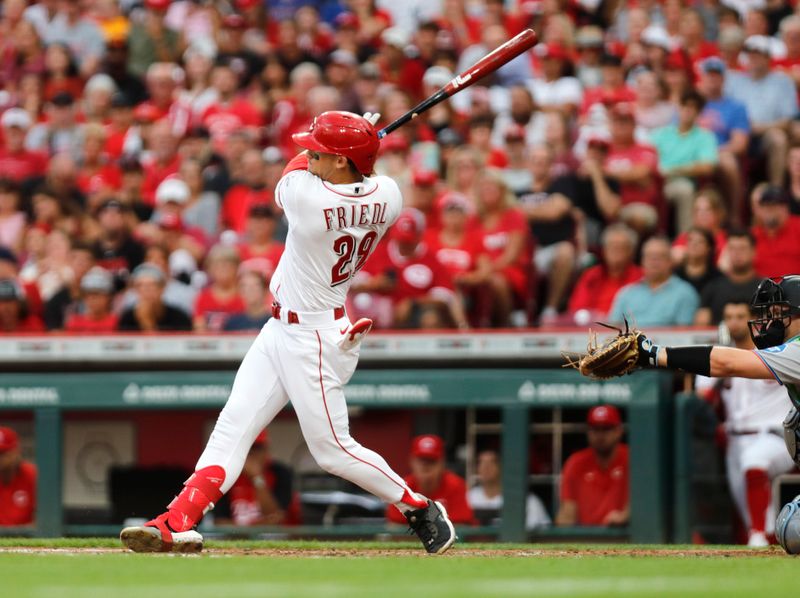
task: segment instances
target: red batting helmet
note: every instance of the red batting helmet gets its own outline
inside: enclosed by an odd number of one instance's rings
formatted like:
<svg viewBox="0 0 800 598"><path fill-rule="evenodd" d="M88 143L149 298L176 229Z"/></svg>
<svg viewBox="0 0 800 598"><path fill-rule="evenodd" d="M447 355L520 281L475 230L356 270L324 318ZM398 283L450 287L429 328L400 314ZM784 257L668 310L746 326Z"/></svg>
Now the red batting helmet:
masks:
<svg viewBox="0 0 800 598"><path fill-rule="evenodd" d="M314 119L308 132L295 134L292 137L295 143L303 148L318 152L345 156L352 162L361 173L367 175L372 173L380 144L375 128L361 116L347 111L329 111L323 113Z"/></svg>

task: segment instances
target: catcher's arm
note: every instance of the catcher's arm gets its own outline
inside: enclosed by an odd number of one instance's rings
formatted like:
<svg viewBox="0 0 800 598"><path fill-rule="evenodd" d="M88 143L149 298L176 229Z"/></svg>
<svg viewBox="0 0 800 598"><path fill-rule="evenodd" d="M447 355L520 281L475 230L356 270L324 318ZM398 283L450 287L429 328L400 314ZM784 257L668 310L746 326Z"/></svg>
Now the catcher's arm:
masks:
<svg viewBox="0 0 800 598"><path fill-rule="evenodd" d="M681 347L660 347L651 343L648 348L649 339L645 339L643 350L649 355L651 364L656 360L658 367L682 370L691 373L714 377L737 377L753 379L774 379L773 373L755 351L719 346L704 345Z"/></svg>

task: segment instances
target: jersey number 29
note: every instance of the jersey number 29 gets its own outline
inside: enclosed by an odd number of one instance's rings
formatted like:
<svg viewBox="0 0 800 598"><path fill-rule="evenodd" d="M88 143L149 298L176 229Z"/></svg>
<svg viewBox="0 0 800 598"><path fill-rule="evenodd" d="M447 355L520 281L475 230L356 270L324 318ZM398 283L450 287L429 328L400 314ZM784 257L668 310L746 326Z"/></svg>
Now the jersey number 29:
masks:
<svg viewBox="0 0 800 598"><path fill-rule="evenodd" d="M345 282L361 269L374 248L375 243L378 235L373 231L369 231L362 239L356 251L356 239L351 235L345 235L337 238L333 244L333 250L339 256L339 260L335 263L332 269L331 286L336 286ZM355 265L351 268L349 267L355 257L356 259Z"/></svg>

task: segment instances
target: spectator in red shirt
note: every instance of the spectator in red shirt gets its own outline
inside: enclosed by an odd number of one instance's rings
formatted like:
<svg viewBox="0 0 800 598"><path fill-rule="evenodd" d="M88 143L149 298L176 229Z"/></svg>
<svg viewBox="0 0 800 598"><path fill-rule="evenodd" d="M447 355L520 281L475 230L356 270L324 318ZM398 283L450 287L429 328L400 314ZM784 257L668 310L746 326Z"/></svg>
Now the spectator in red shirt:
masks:
<svg viewBox="0 0 800 598"><path fill-rule="evenodd" d="M623 205L619 217L640 234L652 232L658 224L661 201L658 180L658 155L652 147L639 144L635 139L634 134L636 124L633 105L629 103L618 103L612 107L610 116L612 141L604 166L605 174L620 184L620 196Z"/></svg>
<svg viewBox="0 0 800 598"><path fill-rule="evenodd" d="M598 103L633 102L636 98L636 92L629 87L625 79L625 71L620 57L612 54L605 54L600 58L601 82L599 86L588 89L584 95L580 113L585 116L593 104Z"/></svg>
<svg viewBox="0 0 800 598"><path fill-rule="evenodd" d="M708 40L706 36L705 27L702 15L697 9L691 8L684 8L680 22L680 32L681 46L686 52L693 66L706 58L713 56L717 56L719 52L716 44Z"/></svg>
<svg viewBox="0 0 800 598"><path fill-rule="evenodd" d="M103 153L107 138L107 133L103 126L97 123L90 123L83 126L83 135L82 154L79 158L79 162L77 178L77 188L85 195L94 197L105 198L110 194L120 189L122 182L122 174L118 166ZM98 206L92 206L90 201L89 209Z"/></svg>
<svg viewBox="0 0 800 598"><path fill-rule="evenodd" d="M508 164L508 156L502 147L494 146L491 138L494 119L492 116L477 116L470 119L468 126L468 143L481 154L481 158L486 166L504 169Z"/></svg>
<svg viewBox="0 0 800 598"><path fill-rule="evenodd" d="M25 138L31 126L31 119L27 112L20 108L10 108L3 112L0 122L2 129L2 138L3 144L0 148L0 173L5 177L9 178L18 183L42 175L46 168L46 160L44 155L25 149Z"/></svg>
<svg viewBox="0 0 800 598"><path fill-rule="evenodd" d="M409 94L415 102L421 99L423 76L425 72L425 67L421 61L416 58L409 57L406 53L406 49L410 42L410 36L403 30L397 27L391 27L383 31L381 35L382 45L378 58L378 63L382 73L383 80L395 85Z"/></svg>
<svg viewBox="0 0 800 598"><path fill-rule="evenodd" d="M15 279L3 278L0 282L0 333L22 333L45 332L44 322L37 316L29 313L24 293L20 285Z"/></svg>
<svg viewBox="0 0 800 598"><path fill-rule="evenodd" d="M142 190L142 197L148 205L153 205L155 201L155 194L158 187L166 178L177 173L180 165L180 157L177 152L177 139L170 129L170 125L162 119L151 126L148 137L149 150L147 160L143 160L144 180Z"/></svg>
<svg viewBox="0 0 800 598"><path fill-rule="evenodd" d="M484 255L482 232L478 226L470 226L470 221L475 209L471 201L464 195L456 192L448 192L437 201L437 208L443 225L437 230L426 229L425 243L429 246L438 261L449 273L454 283L459 286L469 287L486 282L490 270L488 258Z"/></svg>
<svg viewBox="0 0 800 598"><path fill-rule="evenodd" d="M300 523L300 509L299 496L293 489L293 472L288 466L272 459L269 450L269 441L267 431L263 430L256 438L245 460L242 473L228 492L228 496L233 523L240 526L259 525L295 525Z"/></svg>
<svg viewBox="0 0 800 598"><path fill-rule="evenodd" d="M242 262L247 263L249 268L255 268L269 279L273 274L284 251L284 244L274 238L278 222L278 216L275 208L271 204L261 203L250 207L245 229L246 233L244 241L238 246Z"/></svg>
<svg viewBox="0 0 800 598"><path fill-rule="evenodd" d="M756 255L754 263L756 271L762 277L783 275L800 270L800 217L791 215L788 196L782 188L762 185L754 188L752 202L755 224L752 229L756 242Z"/></svg>
<svg viewBox="0 0 800 598"><path fill-rule="evenodd" d="M107 271L99 267L94 267L82 277L80 282L81 300L77 310L66 317L65 322L65 330L69 332L92 333L108 333L117 330L118 317L111 310L114 288L113 276Z"/></svg>
<svg viewBox="0 0 800 598"><path fill-rule="evenodd" d="M555 525L564 526L616 526L627 525L629 518L629 483L628 446L622 443L623 428L619 411L613 406L603 405L590 409L587 420L589 447L572 454L567 460L562 471L560 505Z"/></svg>
<svg viewBox="0 0 800 598"><path fill-rule="evenodd" d="M224 147L230 133L235 130L244 130L256 134L258 129L263 123L263 119L256 107L243 96L238 95L239 77L233 68L231 61L221 61L216 64L211 74L212 88L217 92L217 99L204 112L201 118L201 122L210 132L213 146L216 151L221 151Z"/></svg>
<svg viewBox="0 0 800 598"><path fill-rule="evenodd" d="M196 300L193 319L194 330L202 332L222 330L227 319L231 314L245 311L245 306L238 292L237 275L240 262L239 252L233 247L219 244L212 248L208 255L206 262L206 270L212 283L200 292Z"/></svg>
<svg viewBox="0 0 800 598"><path fill-rule="evenodd" d="M460 297L454 291L453 282L446 269L441 266L428 246L423 240L425 229L425 219L423 214L414 208L405 208L389 232L389 242L380 244L374 256L375 263L370 265L370 271L375 269L388 279L390 292L394 305L394 322L396 326L433 329L455 325L461 328L468 327Z"/></svg>
<svg viewBox="0 0 800 598"><path fill-rule="evenodd" d="M532 247L528 222L524 212L516 203L515 198L498 172L487 172L481 177L476 197L480 222L484 232L483 241L483 249L489 260L491 272L489 283L493 297L493 312L492 321L496 325L505 327L511 325L511 312L516 309L521 310L527 307L530 291L530 276L532 269Z"/></svg>
<svg viewBox="0 0 800 598"><path fill-rule="evenodd" d="M487 282L491 271L489 261L483 250L482 232L479 227L469 225L474 213L474 207L467 197L459 193L451 192L446 194L437 202L442 224L441 230L427 230L425 241L441 266L447 270L456 287L457 291L464 296L464 304L468 306L470 320L478 325L484 325L490 309Z"/></svg>
<svg viewBox="0 0 800 598"><path fill-rule="evenodd" d="M191 108L176 101L176 91L179 83L184 77L184 72L175 62L154 62L148 66L145 79L149 99L138 106L151 113L156 121L164 119L168 124L170 131L177 136L183 135L186 131Z"/></svg>
<svg viewBox="0 0 800 598"><path fill-rule="evenodd" d="M290 89L288 93L276 102L272 112L272 125L274 139L285 155L294 155L297 149L291 137L293 133L308 129L312 117L309 113L307 103L307 96L310 90L322 84L322 72L318 65L306 62L300 64L290 71Z"/></svg>
<svg viewBox="0 0 800 598"><path fill-rule="evenodd" d="M442 503L452 523L475 524L475 518L467 500L467 488L465 480L453 472L446 469L445 462L445 448L443 439L437 435L429 434L415 437L412 443L410 462L411 473L403 479L412 491L419 493L431 500ZM395 506L391 505L386 510L387 519L393 523L406 523L405 518Z"/></svg>
<svg viewBox="0 0 800 598"><path fill-rule="evenodd" d="M34 522L36 506L36 485L37 471L35 465L22 459L19 444L18 434L10 427L0 427L0 526L7 526L26 525Z"/></svg>
<svg viewBox="0 0 800 598"><path fill-rule="evenodd" d="M638 242L638 235L625 224L617 223L607 227L602 234L603 262L585 270L580 276L570 297L568 310L577 325L584 325L592 321L605 318L610 310L616 293L624 286L640 279L642 275L641 268L634 263L635 252Z"/></svg>
<svg viewBox="0 0 800 598"><path fill-rule="evenodd" d="M265 184L265 166L262 152L256 149L250 149L245 151L241 159L242 176L240 182L232 187L224 196L221 214L222 228L234 231L241 234L245 231L247 218L251 207L255 205L267 204L274 205L273 191L267 188Z"/></svg>
<svg viewBox="0 0 800 598"><path fill-rule="evenodd" d="M419 210L425 216L426 230L439 230L441 227L440 214L437 208L437 198L440 193L439 178L436 172L430 170L420 169L416 169L412 172L411 181L411 191L408 198L410 200L409 205Z"/></svg>

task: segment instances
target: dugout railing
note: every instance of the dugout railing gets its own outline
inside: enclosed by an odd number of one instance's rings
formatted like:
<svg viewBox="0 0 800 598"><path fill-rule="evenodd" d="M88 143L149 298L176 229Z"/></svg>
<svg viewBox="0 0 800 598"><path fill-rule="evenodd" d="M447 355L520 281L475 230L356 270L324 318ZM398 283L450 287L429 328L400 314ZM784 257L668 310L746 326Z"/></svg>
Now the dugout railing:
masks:
<svg viewBox="0 0 800 598"><path fill-rule="evenodd" d="M462 536L496 537L505 541L523 541L529 538L619 538L638 543L662 543L672 539L673 453L671 374L646 370L617 380L597 382L582 378L573 370L560 368L562 350L579 350L585 347L585 333L502 332L479 334L374 334L363 346L361 366L346 389L348 404L368 409L407 408L463 409L492 407L500 410L504 503L499 527L461 528ZM27 529L5 528L0 534L48 536L112 534L117 526L65 525L62 498L62 434L64 414L73 411L98 411L220 408L224 403L236 366L251 340L247 337L186 335L159 337L6 337L0 345L0 419L5 411L32 410L39 485L36 526ZM630 447L631 517L628 529L549 528L530 535L525 530L525 501L528 489L529 426L543 410L567 407L587 408L598 403L616 404L627 411L627 439ZM336 526L332 527L217 529L220 533L253 534L276 533L304 536L369 536L396 531L382 526ZM715 333L707 330L674 331L655 332L654 337L665 343L709 342Z"/></svg>

